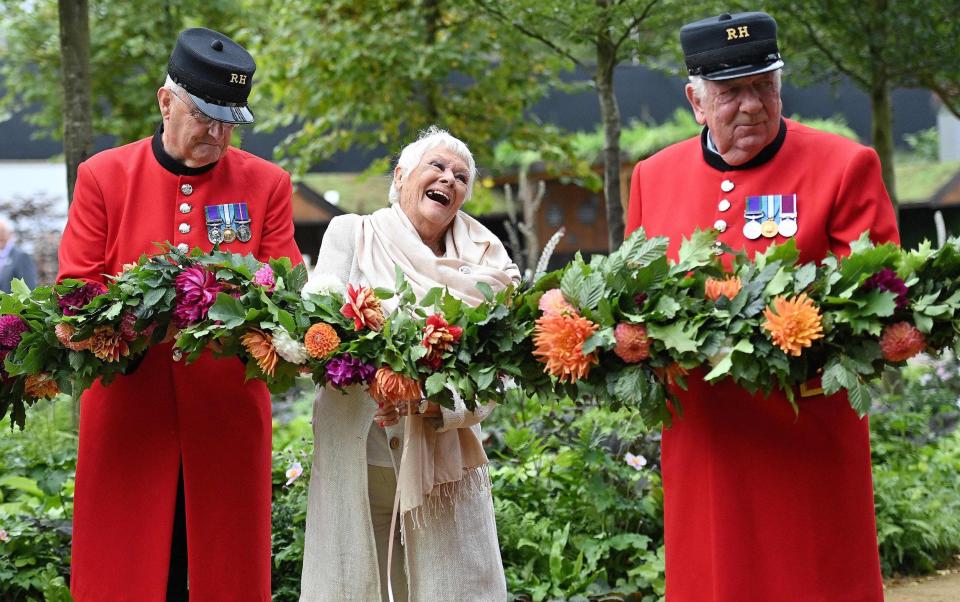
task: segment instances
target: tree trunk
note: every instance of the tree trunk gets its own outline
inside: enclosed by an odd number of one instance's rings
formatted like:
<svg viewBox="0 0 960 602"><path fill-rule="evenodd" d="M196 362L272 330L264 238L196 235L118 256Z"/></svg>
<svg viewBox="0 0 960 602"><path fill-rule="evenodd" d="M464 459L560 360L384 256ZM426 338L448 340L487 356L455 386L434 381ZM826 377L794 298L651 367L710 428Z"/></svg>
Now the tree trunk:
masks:
<svg viewBox="0 0 960 602"><path fill-rule="evenodd" d="M72 202L79 164L90 156L93 150L90 66L90 37L88 0L59 0L59 17L62 75L64 94L63 108L64 116L63 144L67 169L68 203Z"/></svg>
<svg viewBox="0 0 960 602"><path fill-rule="evenodd" d="M430 49L437 45L442 17L442 8L439 0L425 0L422 6L424 13L424 31L426 46ZM439 120L438 98L440 97L440 87L443 82L436 81L424 82L423 91L424 108L427 125L436 125Z"/></svg>
<svg viewBox="0 0 960 602"><path fill-rule="evenodd" d="M873 87L870 93L872 112L872 127L873 145L880 158L884 183L894 206L894 210L898 212L898 201L896 197L894 165L894 146L892 105L890 89L885 79L875 79Z"/></svg>
<svg viewBox="0 0 960 602"><path fill-rule="evenodd" d="M608 232L608 247L610 252L615 251L622 244L625 226L624 211L621 200L621 184L620 169L621 165L620 148L621 122L619 110L614 91L614 69L616 65L616 49L607 32L607 27L600 27L597 42L597 63L595 79L599 98L604 134L604 195Z"/></svg>
<svg viewBox="0 0 960 602"><path fill-rule="evenodd" d="M59 0L59 25L63 90L63 110L64 122L63 143L67 172L68 204L72 202L79 164L92 154L92 111L90 69L90 36L88 0ZM79 430L79 397L75 397L72 405L73 429Z"/></svg>

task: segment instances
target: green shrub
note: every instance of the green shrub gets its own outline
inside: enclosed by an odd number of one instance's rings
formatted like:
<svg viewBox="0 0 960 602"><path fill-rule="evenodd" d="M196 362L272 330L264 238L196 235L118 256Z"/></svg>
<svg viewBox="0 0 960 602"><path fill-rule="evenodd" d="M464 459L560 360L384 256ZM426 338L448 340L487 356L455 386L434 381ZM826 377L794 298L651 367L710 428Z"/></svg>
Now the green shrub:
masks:
<svg viewBox="0 0 960 602"><path fill-rule="evenodd" d="M274 414L282 419L274 422L273 441L273 495L272 518L272 582L273 600L296 602L299 598L306 520L308 481L312 448L312 433L309 415L313 397L313 387L309 386L293 395L287 405L274 399ZM287 471L298 462L303 473L288 484Z"/></svg>
<svg viewBox="0 0 960 602"><path fill-rule="evenodd" d="M891 371L876 385L875 406L871 421L876 513L881 562L884 574L929 572L951 560L960 549L960 432L955 430L960 414L960 367L950 353L937 360L922 360L898 371Z"/></svg>
<svg viewBox="0 0 960 602"><path fill-rule="evenodd" d="M11 601L44 599L50 601L70 600L67 584L69 577L74 475L76 459L76 438L69 430L70 404L40 402L32 411L30 429L25 431L12 431L8 420L0 421L0 526L4 533L0 537L0 600Z"/></svg>
<svg viewBox="0 0 960 602"><path fill-rule="evenodd" d="M539 600L613 592L640 593L644 600L654 600L663 593L662 517L662 491L656 460L639 470L628 465L623 456L629 452L658 460L659 441L643 437L644 428L639 416L626 410L613 411L597 408L576 408L571 402L544 405L528 417L511 413L508 408L500 408L498 417L490 429L495 448L490 456L497 524L508 586L512 592Z"/></svg>

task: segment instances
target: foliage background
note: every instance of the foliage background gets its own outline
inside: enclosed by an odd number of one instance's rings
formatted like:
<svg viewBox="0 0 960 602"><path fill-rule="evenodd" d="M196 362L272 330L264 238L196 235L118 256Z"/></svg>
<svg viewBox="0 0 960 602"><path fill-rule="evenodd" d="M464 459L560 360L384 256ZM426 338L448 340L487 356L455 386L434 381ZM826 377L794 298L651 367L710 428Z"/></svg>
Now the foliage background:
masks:
<svg viewBox="0 0 960 602"><path fill-rule="evenodd" d="M647 430L638 416L628 411L579 406L568 400L552 401L529 399L514 407L501 406L485 426L485 445L490 455L499 535L510 592L533 600L562 599L585 596L619 599L636 592L641 600L659 600L663 594L662 490L659 469L659 434ZM890 370L873 387L874 408L871 417L876 505L881 559L884 575L926 572L951 561L960 550L960 396L960 363L949 353L942 358L917 360L900 370ZM27 431L10 431L7 423L0 424L0 527L7 535L0 534L0 600L68 600L69 556L76 438L70 431L70 404L60 401L36 405ZM274 399L273 599L293 602L299 596L311 438L312 389L305 382L304 387ZM305 467L304 475L287 487L286 471L296 461ZM646 457L647 465L638 470L625 463L626 452Z"/></svg>

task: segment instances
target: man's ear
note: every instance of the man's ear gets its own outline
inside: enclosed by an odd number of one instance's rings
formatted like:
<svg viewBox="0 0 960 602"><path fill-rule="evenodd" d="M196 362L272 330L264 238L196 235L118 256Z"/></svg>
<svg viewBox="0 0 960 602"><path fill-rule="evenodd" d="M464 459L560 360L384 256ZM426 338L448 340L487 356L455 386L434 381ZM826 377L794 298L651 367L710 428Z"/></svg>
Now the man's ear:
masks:
<svg viewBox="0 0 960 602"><path fill-rule="evenodd" d="M705 112L702 107L701 100L696 96L693 84L687 83L685 87L685 92L694 114L696 120L699 125L705 125L706 121L705 116Z"/></svg>
<svg viewBox="0 0 960 602"><path fill-rule="evenodd" d="M174 100L173 96L173 92L166 88L160 87L157 92L157 98L162 118L167 121L170 117Z"/></svg>
<svg viewBox="0 0 960 602"><path fill-rule="evenodd" d="M393 178L394 185L395 189L399 191L403 180L403 168L399 165L395 167Z"/></svg>

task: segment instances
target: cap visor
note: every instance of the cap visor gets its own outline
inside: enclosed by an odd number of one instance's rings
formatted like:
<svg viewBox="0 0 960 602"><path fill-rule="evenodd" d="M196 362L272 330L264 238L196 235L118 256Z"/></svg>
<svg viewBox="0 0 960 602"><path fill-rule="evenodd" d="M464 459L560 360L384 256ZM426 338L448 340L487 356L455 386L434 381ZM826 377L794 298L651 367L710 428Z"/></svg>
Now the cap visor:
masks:
<svg viewBox="0 0 960 602"><path fill-rule="evenodd" d="M219 105L207 102L193 94L189 94L192 99L201 113L213 119L229 124L248 124L254 122L254 116L247 106L227 106Z"/></svg>
<svg viewBox="0 0 960 602"><path fill-rule="evenodd" d="M714 81L731 79L761 74L782 68L784 64L782 60L777 60L769 64L751 65L743 65L706 74L701 75L702 79Z"/></svg>

